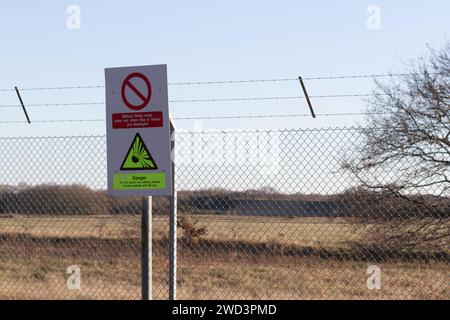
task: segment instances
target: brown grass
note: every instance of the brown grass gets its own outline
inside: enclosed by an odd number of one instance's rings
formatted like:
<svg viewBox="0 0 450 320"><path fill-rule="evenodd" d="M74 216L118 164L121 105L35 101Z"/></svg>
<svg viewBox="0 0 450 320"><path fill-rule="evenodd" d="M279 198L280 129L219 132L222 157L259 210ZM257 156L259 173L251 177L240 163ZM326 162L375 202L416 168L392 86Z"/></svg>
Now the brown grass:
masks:
<svg viewBox="0 0 450 320"><path fill-rule="evenodd" d="M293 218L214 216L201 216L194 216L198 226L205 227L207 233L202 239L223 241L234 240L241 240L249 242L275 242L279 243L306 246L341 246L353 242L360 241L370 226L366 224L360 224L341 219L313 218ZM140 217L133 215L109 216L78 216L46 217L38 216L30 217L17 215L13 218L0 219L0 233L5 234L24 234L42 237L91 237L108 238L139 237ZM168 226L168 218L159 216L153 216L153 235L156 240L166 237Z"/></svg>
<svg viewBox="0 0 450 320"><path fill-rule="evenodd" d="M370 250L364 248L365 259L357 259L355 255L362 252L360 247L355 249L354 243L363 244L365 226L342 220L264 218L264 224L253 217L239 218L239 225L234 217L200 217L197 224L205 226L208 234L192 243L180 240L178 266L178 298L183 299L370 299L449 299L448 279L449 263L448 256L410 256L410 260L401 260L398 256L378 257ZM139 218L135 216L55 219L17 217L0 220L0 299L140 299L140 263ZM166 240L167 220L157 216L153 219L154 233L153 276L153 294L156 299L167 299L167 244ZM366 269L371 264L377 264L382 270L382 290L368 290L366 284ZM82 275L81 289L73 291L66 288L66 267L75 264L80 266Z"/></svg>

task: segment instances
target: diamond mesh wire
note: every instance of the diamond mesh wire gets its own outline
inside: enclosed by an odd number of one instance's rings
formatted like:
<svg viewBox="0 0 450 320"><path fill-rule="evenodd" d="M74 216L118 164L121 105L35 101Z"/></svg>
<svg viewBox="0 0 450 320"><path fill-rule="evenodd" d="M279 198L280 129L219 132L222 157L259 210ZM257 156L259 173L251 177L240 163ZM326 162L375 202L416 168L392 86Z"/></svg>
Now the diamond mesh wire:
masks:
<svg viewBox="0 0 450 320"><path fill-rule="evenodd" d="M345 161L358 156L358 150L366 145L362 128L260 131L181 132L176 135L176 186L178 198L178 272L177 299L449 299L448 279L449 265L449 194L445 186L436 185L420 192L424 201L420 202L362 188L360 181L343 167ZM139 198L115 198L106 196L106 145L104 136L73 137L0 138L0 299L140 299L140 224L141 202ZM168 299L168 198L153 197L153 298ZM405 161L396 166L368 173L366 178L392 184L409 164ZM417 198L418 190L410 190L405 196Z"/></svg>

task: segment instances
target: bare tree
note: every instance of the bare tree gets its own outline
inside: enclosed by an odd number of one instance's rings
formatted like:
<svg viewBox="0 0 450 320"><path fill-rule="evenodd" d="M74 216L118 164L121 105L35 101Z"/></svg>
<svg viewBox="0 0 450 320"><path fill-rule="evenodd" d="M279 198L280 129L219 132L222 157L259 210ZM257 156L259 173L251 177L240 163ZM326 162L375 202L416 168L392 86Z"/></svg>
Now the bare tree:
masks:
<svg viewBox="0 0 450 320"><path fill-rule="evenodd" d="M446 42L442 48L438 49L429 48L429 54L409 64L407 72L399 76L390 76L388 81L375 81L376 87L373 98L370 99L367 115L368 127L364 129L365 143L359 149L355 158L345 162L344 167L353 173L363 187L372 190L379 190L381 195L388 193L406 204L402 217L407 217L411 221L402 224L398 221L384 224L380 231L376 233L377 237L386 241L395 241L397 248L399 243L410 246L449 239L449 228L448 221L450 210L449 200L450 182L450 43ZM434 217L430 219L430 211ZM417 219L414 223L410 219ZM413 210L410 204L414 204Z"/></svg>
<svg viewBox="0 0 450 320"><path fill-rule="evenodd" d="M373 99L369 100L369 105L367 118L369 125L364 131L366 142L360 150L358 159L346 163L345 167L353 172L364 185L370 188L388 188L394 191L417 191L433 189L444 195L450 188L450 44L447 42L443 48L439 50L430 49L430 54L428 58L420 58L410 65L410 70L399 77L390 77L390 83L376 81L376 89ZM394 169L396 174L389 176L381 174L387 168Z"/></svg>

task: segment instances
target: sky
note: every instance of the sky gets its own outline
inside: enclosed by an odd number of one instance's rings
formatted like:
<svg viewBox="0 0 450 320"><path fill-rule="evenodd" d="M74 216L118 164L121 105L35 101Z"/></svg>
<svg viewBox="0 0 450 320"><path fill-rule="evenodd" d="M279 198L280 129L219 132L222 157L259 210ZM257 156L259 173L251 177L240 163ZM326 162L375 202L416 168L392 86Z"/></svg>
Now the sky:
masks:
<svg viewBox="0 0 450 320"><path fill-rule="evenodd" d="M372 74L404 71L405 63L426 52L427 44L439 47L450 34L450 1L365 1L359 0L329 1L146 1L3 1L0 13L0 90L0 136L53 136L105 134L104 88L60 90L20 90L32 123L3 123L7 121L25 121L13 87L21 88L104 85L104 68L158 64L167 64L169 83L183 82L286 78ZM308 114L308 107L304 99L283 100L229 101L225 102L171 102L169 106L172 118L288 114ZM169 85L169 100L225 98L302 96L298 81L207 85ZM175 120L177 130L304 128L364 125L364 118L352 116L312 117L211 120ZM309 95L357 94L373 92L373 79L306 80ZM344 113L365 111L366 101L360 98L312 98L315 113ZM73 16L72 5L80 9L79 29L68 28L67 23ZM32 106L38 104L96 102L92 105ZM34 122L34 120L100 120L89 122ZM380 10L374 25L373 5Z"/></svg>

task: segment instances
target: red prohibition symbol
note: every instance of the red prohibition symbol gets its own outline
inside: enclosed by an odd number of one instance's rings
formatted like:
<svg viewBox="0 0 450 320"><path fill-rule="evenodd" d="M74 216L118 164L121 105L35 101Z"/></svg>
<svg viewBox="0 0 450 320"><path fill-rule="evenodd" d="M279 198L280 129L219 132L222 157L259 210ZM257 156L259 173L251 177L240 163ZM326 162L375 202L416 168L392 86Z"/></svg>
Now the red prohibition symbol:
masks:
<svg viewBox="0 0 450 320"><path fill-rule="evenodd" d="M121 89L122 98L124 102L127 107L133 110L140 110L147 106L150 101L152 92L151 85L149 79L141 73L136 72L128 75L123 82ZM134 78L138 78L144 81L148 92L141 92L135 87L131 81ZM128 86L131 90L142 102L137 104L134 104L128 101L126 94L126 89Z"/></svg>

